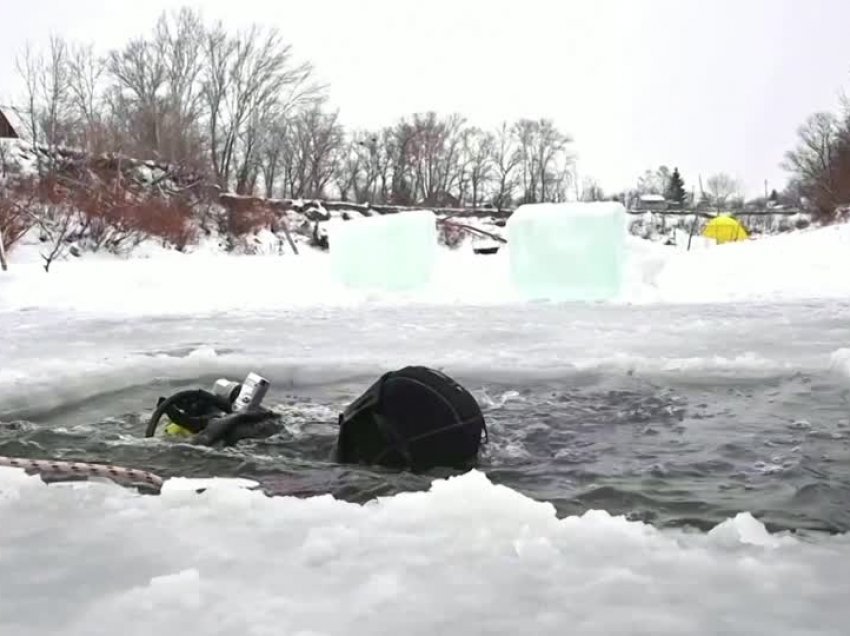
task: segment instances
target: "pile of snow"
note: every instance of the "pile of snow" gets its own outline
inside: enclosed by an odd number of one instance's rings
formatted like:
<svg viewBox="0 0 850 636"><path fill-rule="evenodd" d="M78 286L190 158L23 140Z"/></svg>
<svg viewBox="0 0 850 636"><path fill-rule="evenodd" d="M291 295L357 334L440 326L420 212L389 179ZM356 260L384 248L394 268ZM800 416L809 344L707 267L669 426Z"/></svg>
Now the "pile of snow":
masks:
<svg viewBox="0 0 850 636"><path fill-rule="evenodd" d="M309 249L295 255L237 256L220 254L215 247L192 254L152 249L147 259L120 259L107 255L93 255L55 263L47 275L36 258L18 260L19 252L12 252L10 271L0 274L0 310L56 308L86 312L190 314L241 309L277 309L309 305L348 305L361 302L502 304L521 302L523 297L512 281L509 244L494 255L478 256L470 250L440 249L432 280L424 289L412 291L363 291L346 287L335 279L328 254ZM847 298L850 294L850 278L835 273L850 270L850 225L844 224L686 252L628 236L622 292L611 302L624 303L736 302L744 300L785 301L812 298Z"/></svg>
<svg viewBox="0 0 850 636"><path fill-rule="evenodd" d="M216 634L238 635L498 634L845 634L850 612L845 601L850 589L850 570L836 565L850 558L848 537L822 537L807 541L770 533L749 514L738 515L706 534L657 529L598 511L558 520L552 507L491 483L478 472L434 483L430 492L402 494L363 506L340 502L326 496L309 499L273 498L222 481L197 495L191 483L169 483L160 497L141 496L108 484L47 485L14 469L0 469L0 633L34 636L60 633L70 636Z"/></svg>
<svg viewBox="0 0 850 636"><path fill-rule="evenodd" d="M675 253L665 264L653 282L656 300L671 302L717 302L762 301L815 298L847 298L850 294L850 277L840 274L850 269L850 223L822 228L715 246L710 249Z"/></svg>

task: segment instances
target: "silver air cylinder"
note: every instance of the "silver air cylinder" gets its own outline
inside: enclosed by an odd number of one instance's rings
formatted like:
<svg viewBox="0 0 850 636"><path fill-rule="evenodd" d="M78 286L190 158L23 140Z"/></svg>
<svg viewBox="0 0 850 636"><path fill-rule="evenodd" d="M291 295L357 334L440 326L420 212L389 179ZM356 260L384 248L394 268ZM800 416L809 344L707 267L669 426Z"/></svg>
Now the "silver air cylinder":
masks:
<svg viewBox="0 0 850 636"><path fill-rule="evenodd" d="M237 398L241 389L241 385L237 382L223 378L216 381L213 387L212 393L218 397L232 404Z"/></svg>
<svg viewBox="0 0 850 636"><path fill-rule="evenodd" d="M239 393L233 404L233 408L234 412L254 409L259 407L267 392L269 387L269 381L253 372L248 374L241 386Z"/></svg>

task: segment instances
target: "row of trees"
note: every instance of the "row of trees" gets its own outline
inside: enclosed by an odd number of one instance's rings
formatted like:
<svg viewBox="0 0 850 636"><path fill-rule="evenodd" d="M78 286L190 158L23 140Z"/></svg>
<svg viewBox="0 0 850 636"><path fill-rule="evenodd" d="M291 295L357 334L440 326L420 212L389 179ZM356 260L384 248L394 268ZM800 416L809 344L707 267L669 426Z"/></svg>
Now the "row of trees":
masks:
<svg viewBox="0 0 850 636"><path fill-rule="evenodd" d="M485 131L457 115L417 114L378 130L346 130L337 113L327 109L325 88L315 81L312 66L299 60L277 30L255 27L232 34L221 24L206 25L198 12L186 8L162 15L152 32L100 57L92 49L52 37L43 51L28 46L16 62L26 92L17 105L34 142L49 147L70 146L94 153L107 151L189 167L225 189L244 194L299 198L340 197L376 203L479 206L485 204L503 207L523 202L565 199L572 183L571 139L549 120L525 119Z"/></svg>
<svg viewBox="0 0 850 636"><path fill-rule="evenodd" d="M206 24L198 12L188 8L162 14L151 32L101 56L90 47L52 37L41 50L28 46L15 61L25 89L15 105L33 142L51 148L67 146L93 153L110 152L177 165L194 171L225 191L285 198L338 198L375 203L507 208L526 202L565 200L571 193L586 201L609 198L592 178L576 184L570 138L550 120L523 119L486 131L458 115L416 114L376 130L348 130L327 104L325 87L316 82L311 64L300 61L278 31L257 26L233 33L220 23ZM824 216L850 201L850 108L840 113L816 113L799 129L799 145L786 155L785 166L793 176L784 198L806 199ZM662 166L643 174L629 194L659 194L680 205L702 203L721 210L742 203L740 184L724 173L687 185L678 170ZM38 154L41 169L49 173L51 153Z"/></svg>
<svg viewBox="0 0 850 636"><path fill-rule="evenodd" d="M591 179L585 180L579 198L584 201L597 201L611 199L626 202L626 199L633 200L644 195L661 195L671 206L681 208L697 204L721 211L725 209L743 206L743 198L741 194L741 185L737 180L725 173L720 173L709 176L705 182L699 181L699 194L695 189L690 192L686 189L685 182L677 167L672 170L663 165L658 168L646 170L638 179L635 187L626 192L607 197L595 181Z"/></svg>
<svg viewBox="0 0 850 636"><path fill-rule="evenodd" d="M661 166L655 170L647 170L638 180L635 193L639 195L648 194L654 194L663 195L667 201L681 207L692 205L700 205L720 211L743 206L744 200L742 193L742 187L739 181L726 173L719 173L708 176L704 183L700 177L697 187L688 192L685 186L685 182L677 167L671 172L667 166Z"/></svg>

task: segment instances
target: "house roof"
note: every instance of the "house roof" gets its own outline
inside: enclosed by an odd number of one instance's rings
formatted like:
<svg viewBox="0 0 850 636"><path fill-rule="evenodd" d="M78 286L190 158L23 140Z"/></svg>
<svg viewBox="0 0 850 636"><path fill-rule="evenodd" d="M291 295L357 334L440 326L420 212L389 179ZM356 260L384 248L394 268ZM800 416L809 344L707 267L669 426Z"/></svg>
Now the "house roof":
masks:
<svg viewBox="0 0 850 636"><path fill-rule="evenodd" d="M28 137L28 128L25 124L25 120L21 111L19 108L8 105L0 104L0 111L20 139Z"/></svg>

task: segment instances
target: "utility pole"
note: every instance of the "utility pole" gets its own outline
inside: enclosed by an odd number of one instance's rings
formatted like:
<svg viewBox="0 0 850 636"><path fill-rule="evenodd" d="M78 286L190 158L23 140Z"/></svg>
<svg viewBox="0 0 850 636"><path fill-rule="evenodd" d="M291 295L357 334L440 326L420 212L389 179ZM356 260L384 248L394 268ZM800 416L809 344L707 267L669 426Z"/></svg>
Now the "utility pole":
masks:
<svg viewBox="0 0 850 636"><path fill-rule="evenodd" d="M699 205L704 197L704 192L701 174L699 176L699 185L701 194L701 198L699 203L694 202L693 215L694 215L692 221L688 239L687 251L690 251L692 243L692 239L696 230L699 217ZM694 199L695 197L695 191L694 193Z"/></svg>

